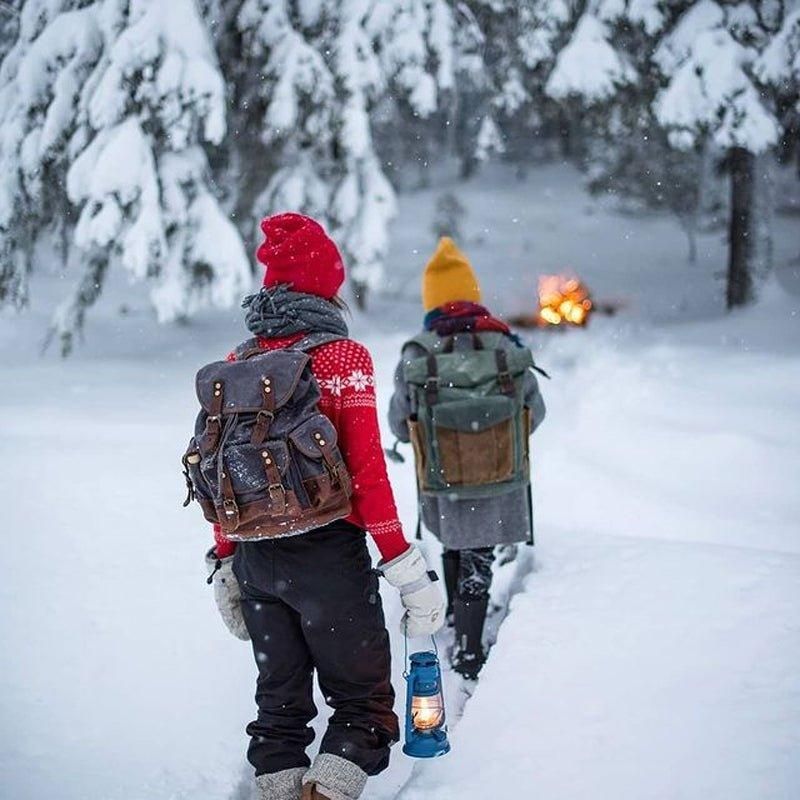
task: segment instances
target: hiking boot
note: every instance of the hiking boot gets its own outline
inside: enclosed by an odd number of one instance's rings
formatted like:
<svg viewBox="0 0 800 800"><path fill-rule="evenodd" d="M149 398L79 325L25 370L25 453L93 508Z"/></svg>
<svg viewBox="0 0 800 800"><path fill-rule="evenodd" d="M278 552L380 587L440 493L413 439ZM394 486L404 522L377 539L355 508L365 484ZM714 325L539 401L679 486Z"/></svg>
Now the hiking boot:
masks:
<svg viewBox="0 0 800 800"><path fill-rule="evenodd" d="M486 655L483 650L479 653L470 653L456 650L451 661L453 670L462 677L468 680L476 680L486 660Z"/></svg>
<svg viewBox="0 0 800 800"><path fill-rule="evenodd" d="M455 599L454 608L456 643L451 663L454 671L463 677L472 680L476 679L486 660L486 654L482 645L482 635L488 607L488 597L468 600Z"/></svg>

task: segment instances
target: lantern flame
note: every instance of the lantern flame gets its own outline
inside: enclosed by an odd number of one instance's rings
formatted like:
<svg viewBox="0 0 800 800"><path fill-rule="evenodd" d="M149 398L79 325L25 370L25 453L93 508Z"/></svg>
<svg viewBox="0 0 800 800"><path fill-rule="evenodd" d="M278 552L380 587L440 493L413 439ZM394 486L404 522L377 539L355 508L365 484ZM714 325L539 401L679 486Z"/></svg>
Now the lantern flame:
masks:
<svg viewBox="0 0 800 800"><path fill-rule="evenodd" d="M441 726L444 716L444 709L440 693L432 696L419 696L415 695L412 700L411 711L411 717L412 723L415 729L422 732L427 731L434 730Z"/></svg>
<svg viewBox="0 0 800 800"><path fill-rule="evenodd" d="M581 326L585 325L593 308L593 304L587 288L580 280L557 275L540 276L538 289L539 299L538 323L542 326L555 325L566 325Z"/></svg>

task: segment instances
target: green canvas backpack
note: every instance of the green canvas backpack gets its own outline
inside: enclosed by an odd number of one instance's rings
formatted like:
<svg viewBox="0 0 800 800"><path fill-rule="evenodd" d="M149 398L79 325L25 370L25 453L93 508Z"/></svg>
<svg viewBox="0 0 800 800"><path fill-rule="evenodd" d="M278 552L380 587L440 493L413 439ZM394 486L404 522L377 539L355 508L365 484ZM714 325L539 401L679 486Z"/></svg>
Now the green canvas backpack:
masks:
<svg viewBox="0 0 800 800"><path fill-rule="evenodd" d="M426 352L404 363L404 375L411 398L410 437L414 450L419 491L423 495L443 495L455 499L498 496L517 488L528 486L530 481L529 450L530 414L524 403L525 372L535 366L530 350L523 347L503 348L503 333L464 333L455 335L471 337L472 349L454 349L455 336L442 338L434 333L424 333L408 341Z"/></svg>

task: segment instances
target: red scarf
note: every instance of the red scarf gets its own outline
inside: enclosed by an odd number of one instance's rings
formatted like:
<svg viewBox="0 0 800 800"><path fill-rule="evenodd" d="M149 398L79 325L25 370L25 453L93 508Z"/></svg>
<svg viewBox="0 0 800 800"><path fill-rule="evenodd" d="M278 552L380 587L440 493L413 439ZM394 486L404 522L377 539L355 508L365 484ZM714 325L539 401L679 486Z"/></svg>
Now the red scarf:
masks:
<svg viewBox="0 0 800 800"><path fill-rule="evenodd" d="M424 321L424 326L426 330L434 331L441 336L446 336L465 331L488 332L499 332L517 341L517 337L512 333L508 325L502 321L492 316L484 306L468 301L456 301L439 306L426 314Z"/></svg>

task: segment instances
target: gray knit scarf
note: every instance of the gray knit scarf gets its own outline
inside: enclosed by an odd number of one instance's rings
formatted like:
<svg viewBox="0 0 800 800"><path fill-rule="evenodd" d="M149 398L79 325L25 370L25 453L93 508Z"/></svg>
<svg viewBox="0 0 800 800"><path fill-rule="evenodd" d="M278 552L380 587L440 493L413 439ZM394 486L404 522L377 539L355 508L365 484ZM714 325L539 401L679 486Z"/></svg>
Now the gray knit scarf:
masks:
<svg viewBox="0 0 800 800"><path fill-rule="evenodd" d="M287 337L298 333L321 334L329 334L343 338L348 338L348 326L339 308L331 302L315 295L290 291L286 284L272 287L264 287L256 294L245 296L241 306L247 309L245 319L247 327L254 335L269 338Z"/></svg>

